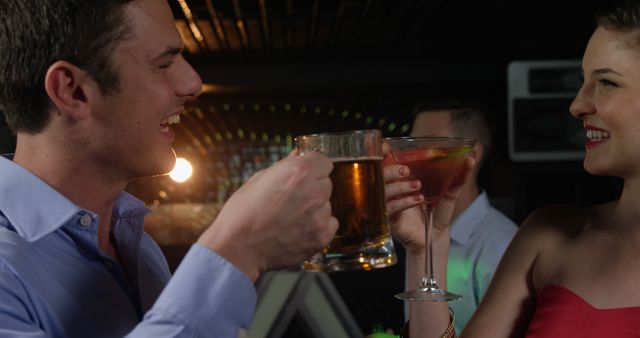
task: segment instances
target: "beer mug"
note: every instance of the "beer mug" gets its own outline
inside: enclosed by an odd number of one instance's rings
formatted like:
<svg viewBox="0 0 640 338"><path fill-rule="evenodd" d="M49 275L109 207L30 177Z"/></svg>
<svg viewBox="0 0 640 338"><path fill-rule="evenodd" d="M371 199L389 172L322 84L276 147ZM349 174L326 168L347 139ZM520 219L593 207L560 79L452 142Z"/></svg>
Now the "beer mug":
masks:
<svg viewBox="0 0 640 338"><path fill-rule="evenodd" d="M328 247L305 262L303 268L309 271L323 271L366 270L385 267L395 264L397 260L390 232L386 209L382 168L382 151L381 132L377 130L359 130L355 131L303 135L296 137L296 146L301 156L311 151L321 152L332 159L334 167L330 177L333 187L330 200L333 215L339 222L339 228Z"/></svg>

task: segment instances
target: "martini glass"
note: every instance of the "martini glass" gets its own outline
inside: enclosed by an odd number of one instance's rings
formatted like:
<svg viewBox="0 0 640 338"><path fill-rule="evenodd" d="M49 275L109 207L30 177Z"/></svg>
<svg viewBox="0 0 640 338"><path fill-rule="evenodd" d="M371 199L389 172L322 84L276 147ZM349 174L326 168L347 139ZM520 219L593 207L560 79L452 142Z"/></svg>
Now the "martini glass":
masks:
<svg viewBox="0 0 640 338"><path fill-rule="evenodd" d="M454 179L461 171L468 155L475 144L475 140L466 138L422 137L399 137L384 139L390 145L392 156L396 162L408 166L411 172L412 179L418 179L422 182L421 192L425 199L422 208L425 220L425 238L427 245L425 261L425 271L420 285L417 289L398 294L395 297L405 300L416 301L433 301L440 302L454 300L462 298L461 296L447 291L439 287L434 276L432 248L432 232L434 211L439 201L448 189Z"/></svg>

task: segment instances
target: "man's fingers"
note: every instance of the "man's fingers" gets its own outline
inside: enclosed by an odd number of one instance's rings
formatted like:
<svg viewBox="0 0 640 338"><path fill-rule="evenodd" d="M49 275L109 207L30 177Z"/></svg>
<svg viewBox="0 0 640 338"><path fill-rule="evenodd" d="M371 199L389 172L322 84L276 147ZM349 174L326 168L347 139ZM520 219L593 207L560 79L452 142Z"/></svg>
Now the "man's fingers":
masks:
<svg viewBox="0 0 640 338"><path fill-rule="evenodd" d="M330 215L332 211L330 203L328 200L313 212L313 220L315 229L312 230L311 234L318 243L318 247L313 249L320 250L329 244L338 228L338 222L336 218Z"/></svg>
<svg viewBox="0 0 640 338"><path fill-rule="evenodd" d="M321 179L329 175L333 169L333 163L330 158L323 154L319 152L312 152L306 153L302 156L296 157L297 160L303 161L307 163L311 172L312 177Z"/></svg>

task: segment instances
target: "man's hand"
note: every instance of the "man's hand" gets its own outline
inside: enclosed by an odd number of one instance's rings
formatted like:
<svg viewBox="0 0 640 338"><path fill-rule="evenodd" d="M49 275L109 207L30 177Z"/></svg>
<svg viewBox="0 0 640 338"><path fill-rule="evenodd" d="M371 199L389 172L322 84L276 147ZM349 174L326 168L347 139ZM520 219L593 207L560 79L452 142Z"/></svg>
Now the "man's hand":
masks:
<svg viewBox="0 0 640 338"><path fill-rule="evenodd" d="M338 227L338 222L331 214L330 198L332 187L329 175L333 168L332 160L321 154L314 152L299 156L294 154L255 174L227 201L217 218L198 240L199 244L208 247L224 257L254 280L264 271L295 265L323 249L331 240Z"/></svg>

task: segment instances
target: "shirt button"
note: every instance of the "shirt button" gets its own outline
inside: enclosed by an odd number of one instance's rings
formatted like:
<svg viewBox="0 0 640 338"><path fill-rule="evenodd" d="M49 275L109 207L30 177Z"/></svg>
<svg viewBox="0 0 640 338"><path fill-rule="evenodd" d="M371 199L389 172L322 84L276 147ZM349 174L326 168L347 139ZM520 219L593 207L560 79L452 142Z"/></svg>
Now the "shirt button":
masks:
<svg viewBox="0 0 640 338"><path fill-rule="evenodd" d="M80 219L80 224L85 227L91 225L92 221L91 217L88 215L83 215Z"/></svg>

